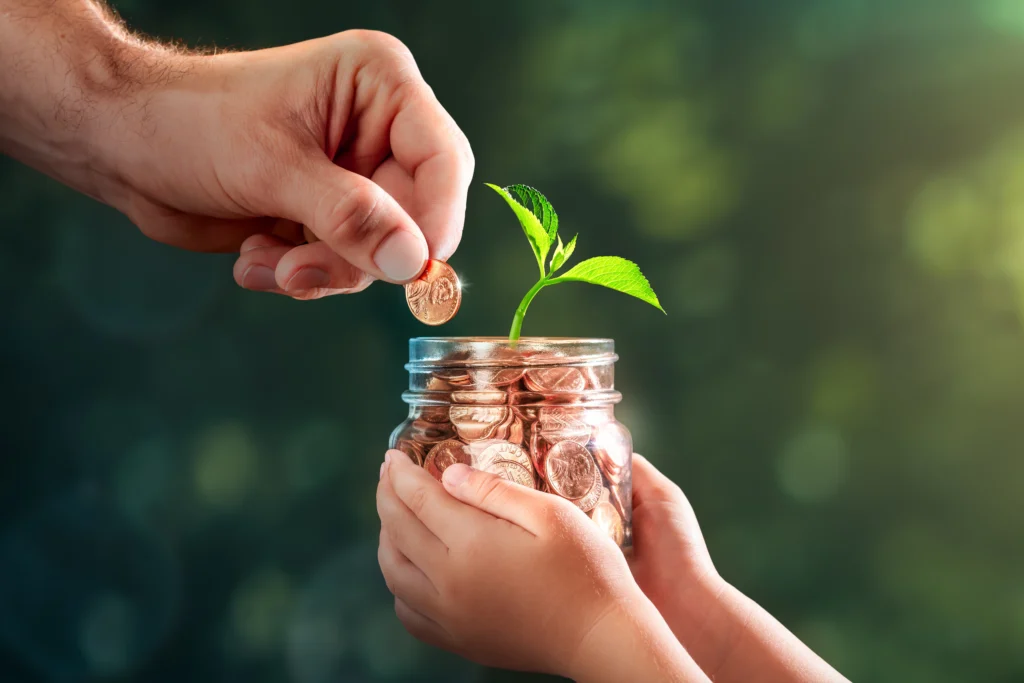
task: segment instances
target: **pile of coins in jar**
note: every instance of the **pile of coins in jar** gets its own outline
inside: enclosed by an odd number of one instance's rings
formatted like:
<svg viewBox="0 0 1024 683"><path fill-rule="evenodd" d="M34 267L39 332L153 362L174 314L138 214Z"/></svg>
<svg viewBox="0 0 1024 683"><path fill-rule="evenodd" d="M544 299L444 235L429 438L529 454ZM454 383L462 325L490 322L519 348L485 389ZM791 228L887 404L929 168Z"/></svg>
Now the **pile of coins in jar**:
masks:
<svg viewBox="0 0 1024 683"><path fill-rule="evenodd" d="M407 422L392 435L392 444L439 479L446 468L458 462L492 473L514 483L561 496L577 506L620 546L631 546L631 439L627 430L612 415L612 404L619 396L612 389L611 364L579 367L551 364L534 367L537 358L518 358L523 366L515 367L516 359L508 359L499 367L443 367L432 370L426 377Z"/></svg>

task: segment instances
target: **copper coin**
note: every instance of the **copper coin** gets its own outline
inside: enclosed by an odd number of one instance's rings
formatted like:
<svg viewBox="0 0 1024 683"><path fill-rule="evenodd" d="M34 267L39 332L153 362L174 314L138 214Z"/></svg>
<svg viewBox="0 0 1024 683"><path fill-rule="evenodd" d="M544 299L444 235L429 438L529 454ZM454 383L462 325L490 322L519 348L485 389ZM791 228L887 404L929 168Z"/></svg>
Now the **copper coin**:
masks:
<svg viewBox="0 0 1024 683"><path fill-rule="evenodd" d="M550 445L543 438L537 429L531 430L529 452L533 464L536 471L546 480L546 475L545 462L547 454L550 449Z"/></svg>
<svg viewBox="0 0 1024 683"><path fill-rule="evenodd" d="M510 414L509 408L502 406L452 405L449 410L449 418L460 438L469 441L475 441L494 438Z"/></svg>
<svg viewBox="0 0 1024 683"><path fill-rule="evenodd" d="M598 503L605 489L599 474L596 475L593 486L582 498L570 500L584 512L590 512Z"/></svg>
<svg viewBox="0 0 1024 683"><path fill-rule="evenodd" d="M456 386L467 386L472 384L472 377L468 369L464 368L454 368L435 371L433 374L435 378L449 385Z"/></svg>
<svg viewBox="0 0 1024 683"><path fill-rule="evenodd" d="M540 430L548 441L553 443L568 440L585 445L591 440L592 426L583 420L583 413L581 409L557 407L541 408L538 415L538 424Z"/></svg>
<svg viewBox="0 0 1024 683"><path fill-rule="evenodd" d="M523 445L524 441L524 429L522 421L518 418L513 416L513 421L509 429L508 437L506 437L508 442L518 445Z"/></svg>
<svg viewBox="0 0 1024 683"><path fill-rule="evenodd" d="M425 385L423 390L427 392L449 392L453 390L453 385L436 375L436 373L430 376Z"/></svg>
<svg viewBox="0 0 1024 683"><path fill-rule="evenodd" d="M609 493L610 501L622 519L627 519L631 514L632 507L631 496L632 486L613 485L606 488Z"/></svg>
<svg viewBox="0 0 1024 683"><path fill-rule="evenodd" d="M549 367L529 370L524 373L524 381L529 389L536 392L551 393L580 392L586 388L586 381L579 369L572 367Z"/></svg>
<svg viewBox="0 0 1024 683"><path fill-rule="evenodd" d="M479 469L488 470L494 462L505 460L516 462L529 471L532 477L533 465L529 456L521 447L504 441L495 441L477 452L473 448L473 466Z"/></svg>
<svg viewBox="0 0 1024 683"><path fill-rule="evenodd" d="M419 466L423 465L426 452L425 446L413 440L407 439L399 439L394 447L404 453L414 462Z"/></svg>
<svg viewBox="0 0 1024 683"><path fill-rule="evenodd" d="M415 419L412 424L413 431L409 434L415 441L428 444L437 443L452 438L456 435L453 427L446 422L442 423L429 421L424 419Z"/></svg>
<svg viewBox="0 0 1024 683"><path fill-rule="evenodd" d="M612 389L613 383L608 377L610 374L610 366L587 366L584 372L588 388L592 390Z"/></svg>
<svg viewBox="0 0 1024 683"><path fill-rule="evenodd" d="M504 440L508 440L511 431L516 419L512 411L508 409L506 418L502 422L495 431L494 438Z"/></svg>
<svg viewBox="0 0 1024 683"><path fill-rule="evenodd" d="M619 546L623 544L625 537L623 520L612 504L603 499L596 506L591 513L591 517L595 524Z"/></svg>
<svg viewBox="0 0 1024 683"><path fill-rule="evenodd" d="M585 447L573 441L563 441L552 446L545 459L545 478L555 492L567 499L576 500L589 494L600 479L600 475L592 457Z"/></svg>
<svg viewBox="0 0 1024 683"><path fill-rule="evenodd" d="M471 465L471 456L465 444L456 440L448 440L437 444L428 452L424 465L425 469L436 479L440 481L445 470L453 464L459 463Z"/></svg>
<svg viewBox="0 0 1024 683"><path fill-rule="evenodd" d="M418 411L417 418L430 423L439 424L447 423L449 419L447 406L422 406Z"/></svg>
<svg viewBox="0 0 1024 683"><path fill-rule="evenodd" d="M485 384L498 387L504 387L512 384L518 381L524 375L524 368L508 368L476 370L475 376L478 384Z"/></svg>
<svg viewBox="0 0 1024 683"><path fill-rule="evenodd" d="M528 488L536 489L536 482L532 470L529 470L518 462L509 460L496 460L488 467L486 471L493 473L503 479Z"/></svg>
<svg viewBox="0 0 1024 683"><path fill-rule="evenodd" d="M508 395L506 392L497 390L467 390L463 391L451 391L451 398L452 402L460 404L493 405L501 405L507 403L508 399Z"/></svg>
<svg viewBox="0 0 1024 683"><path fill-rule="evenodd" d="M461 306L461 285L455 271L444 262L432 259L428 261L426 268L419 278L407 284L405 288L407 303L414 316L421 322L428 325L441 325L452 319Z"/></svg>
<svg viewBox="0 0 1024 683"><path fill-rule="evenodd" d="M519 419L525 422L535 422L538 418L538 414L540 409L534 406L513 405L513 411Z"/></svg>

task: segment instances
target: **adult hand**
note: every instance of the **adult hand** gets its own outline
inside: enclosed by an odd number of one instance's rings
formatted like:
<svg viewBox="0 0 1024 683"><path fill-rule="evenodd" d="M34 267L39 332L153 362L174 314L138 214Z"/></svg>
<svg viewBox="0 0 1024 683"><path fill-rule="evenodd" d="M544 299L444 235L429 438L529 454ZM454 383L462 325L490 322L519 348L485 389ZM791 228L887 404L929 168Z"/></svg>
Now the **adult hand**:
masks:
<svg viewBox="0 0 1024 683"><path fill-rule="evenodd" d="M382 523L379 558L386 581L396 597L396 612L411 633L423 640L486 665L545 672L589 682L634 680L707 681L632 579L621 551L573 504L556 496L529 489L461 464L447 468L441 484L399 451L388 451L378 490L377 504Z"/></svg>
<svg viewBox="0 0 1024 683"><path fill-rule="evenodd" d="M0 0L0 149L121 210L150 238L189 250L241 252L233 273L242 287L306 298L364 289L374 278L402 284L418 276L428 257L448 259L459 243L474 160L467 140L424 82L408 49L396 38L377 32L353 31L289 46L251 52L197 55L138 40L90 0L55 0L44 14L34 10L32 0Z"/></svg>

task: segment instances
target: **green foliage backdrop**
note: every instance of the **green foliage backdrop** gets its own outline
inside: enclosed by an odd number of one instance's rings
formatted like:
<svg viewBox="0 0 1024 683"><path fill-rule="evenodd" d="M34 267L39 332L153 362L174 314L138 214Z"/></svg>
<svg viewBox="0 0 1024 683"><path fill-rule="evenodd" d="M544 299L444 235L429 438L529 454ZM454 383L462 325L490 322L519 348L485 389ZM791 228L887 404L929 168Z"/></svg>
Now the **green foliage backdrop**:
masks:
<svg viewBox="0 0 1024 683"><path fill-rule="evenodd" d="M1024 680L1024 333L1024 6L1016 0L526 1L513 5L459 1L278 2L270 0L125 0L116 5L139 30L193 44L256 49L360 26L390 31L410 45L427 80L469 137L479 163L462 245L452 262L469 284L461 312L445 334L504 334L516 304L535 276L530 253L509 210L482 182L540 187L558 209L563 233L585 235L576 258L618 253L641 264L669 316L601 288L567 284L534 302L524 333L615 337L622 415L640 450L681 484L697 510L718 568L854 680L899 683L1006 682ZM530 676L481 670L424 648L403 633L376 569L374 487L388 432L401 418L407 338L427 332L408 315L400 288L377 284L358 296L303 303L236 290L227 257L187 254L147 242L117 215L8 160L0 160L3 421L0 435L0 679L14 683L101 681L335 682L532 680Z"/></svg>

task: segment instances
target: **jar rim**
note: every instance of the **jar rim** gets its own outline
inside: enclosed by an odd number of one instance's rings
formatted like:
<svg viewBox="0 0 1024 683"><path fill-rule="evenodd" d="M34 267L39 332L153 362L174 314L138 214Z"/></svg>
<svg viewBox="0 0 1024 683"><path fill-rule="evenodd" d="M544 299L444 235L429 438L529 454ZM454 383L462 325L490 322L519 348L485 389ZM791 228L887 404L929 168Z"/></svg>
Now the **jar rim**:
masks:
<svg viewBox="0 0 1024 683"><path fill-rule="evenodd" d="M541 344L554 345L579 344L614 344L614 340L610 338L543 336L526 336L519 339L514 344L519 345L534 345ZM409 339L411 344L417 342L441 343L446 342L461 343L504 344L513 345L505 336L422 336Z"/></svg>
<svg viewBox="0 0 1024 683"><path fill-rule="evenodd" d="M488 336L456 336L452 337L417 337L409 340L409 370L443 367L482 367L564 365L587 365L613 363L618 359L614 352L614 340L609 338L524 337L512 343L506 337Z"/></svg>

